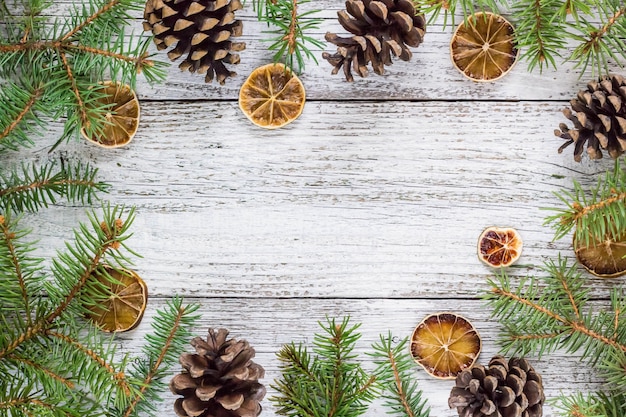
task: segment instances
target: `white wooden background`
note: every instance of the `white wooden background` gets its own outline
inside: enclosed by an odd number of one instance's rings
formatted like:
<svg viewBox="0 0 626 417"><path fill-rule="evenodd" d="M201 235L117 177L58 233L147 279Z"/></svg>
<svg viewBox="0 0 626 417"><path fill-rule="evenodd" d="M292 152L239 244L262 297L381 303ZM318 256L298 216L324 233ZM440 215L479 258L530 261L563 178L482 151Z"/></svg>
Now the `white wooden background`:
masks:
<svg viewBox="0 0 626 417"><path fill-rule="evenodd" d="M518 228L525 242L522 259L509 273L518 276L537 273L545 259L573 255L569 238L554 242L552 230L542 225L547 213L540 208L560 206L552 192L570 188L573 179L590 186L613 164L609 161L574 163L570 149L558 155L562 140L553 136L553 129L565 120L560 111L592 75L581 75L570 62L560 65L558 71L527 73L525 62L520 62L508 76L495 83L474 83L465 79L450 63L448 46L452 28L433 23L410 63L396 61L385 73L347 83L341 75L330 76L331 66L315 51L320 63L309 62L302 77L308 96L302 117L284 129L269 131L253 126L240 111L236 102L239 87L253 68L271 61L262 30L249 3L243 11L245 49L237 76L224 86L203 83L203 77L180 72L174 64L165 83L151 87L142 81L137 88L143 112L138 133L129 147L109 151L77 139L47 153L61 133L61 124L53 124L33 149L0 154L2 167L22 161L77 160L89 162L100 169L100 179L113 185L107 201L137 207L137 216L130 245L143 256L134 265L149 287L150 299L145 319L138 329L119 338L123 351L137 352L155 311L176 293L202 305L196 335L205 335L207 327L227 327L234 337L247 339L257 350L256 360L266 368L266 385L279 376L275 354L286 341L310 342L320 319L350 315L354 323L363 323L359 352L367 351L382 332L405 338L426 314L451 310L471 319L483 338L481 363L498 352L498 325L480 298L493 271L477 261L476 241L483 228L494 224ZM553 354L531 361L543 375L546 397L601 387L599 377L575 355ZM78 222L86 220L84 207L61 204L24 219L41 239L41 256L53 256ZM415 374L435 417L457 416L446 404L452 381L435 380L416 367ZM315 36L321 39L326 31L343 32L334 16L344 3L337 0L317 0L314 7L323 9L324 24ZM600 304L617 280L590 280ZM159 416L173 416L173 395L165 393ZM265 416L275 416L270 390L263 403ZM70 0L56 1L51 13L62 16ZM377 402L366 416L382 416L386 410ZM557 414L547 405L544 416ZM140 31L140 13L133 25Z"/></svg>

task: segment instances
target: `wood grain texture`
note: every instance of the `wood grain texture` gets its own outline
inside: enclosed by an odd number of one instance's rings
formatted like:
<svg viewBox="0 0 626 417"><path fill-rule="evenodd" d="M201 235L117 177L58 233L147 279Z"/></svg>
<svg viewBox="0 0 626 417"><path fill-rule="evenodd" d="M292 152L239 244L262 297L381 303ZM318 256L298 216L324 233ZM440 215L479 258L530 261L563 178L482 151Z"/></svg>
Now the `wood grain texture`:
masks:
<svg viewBox="0 0 626 417"><path fill-rule="evenodd" d="M208 326L230 328L233 337L248 339L257 350L257 361L266 367L266 384L279 376L274 353L289 340L310 342L319 320L346 315L363 324L359 351L364 353L379 334L389 332L405 338L425 315L439 311L455 311L470 319L482 334L484 363L498 351L498 325L480 298L494 272L476 259L476 240L485 226L498 225L517 227L525 241L522 259L509 271L513 276L540 275L542 263L561 254L573 261L569 237L554 242L552 229L543 225L547 213L540 208L561 206L553 192L570 188L574 179L589 188L612 164L611 160L574 162L569 148L562 155L555 152L562 142L551 133L565 119L560 111L592 75L578 73L571 62L543 74L528 73L523 61L504 79L492 84L471 83L454 70L449 59L450 26L444 30L440 21L430 26L424 44L415 50L411 63L395 62L384 76L372 75L349 84L339 75L331 77L328 63L308 63L303 77L308 100L301 118L282 130L268 131L252 126L239 110L236 100L241 83L252 69L272 59L262 40L265 36L248 4L241 14L246 28L242 39L248 43L235 77L222 86L204 83L202 77L182 73L173 65L164 84L153 86L138 82L143 117L133 143L119 150L105 150L79 140L61 145L54 153L47 152L62 132L62 124L54 122L33 149L0 153L1 168L27 161L86 161L100 169L99 177L113 186L106 200L135 207L137 215L129 245L144 257L135 259L135 268L148 284L151 298L144 323L136 331L119 337L123 352L137 353L155 310L176 293L202 305L197 335L204 335ZM576 355L559 352L532 361L544 377L547 397L578 391L588 392L601 386L600 377ZM25 214L23 221L41 240L39 255L49 258L59 251L78 221L87 221L84 207L60 203L38 214ZM431 417L451 417L457 414L446 406L451 382L432 380L419 368L414 372L432 408ZM341 31L334 15L344 4L337 0L315 0L325 21L316 36L321 40L326 31ZM621 281L589 279L598 306L605 304L608 290ZM53 16L66 16L71 1L55 1L50 11ZM158 416L172 416L172 395L166 394ZM275 416L269 392L262 415ZM378 402L365 416L381 416L386 412ZM135 12L134 29L141 28L141 12ZM556 416L549 405L543 415Z"/></svg>

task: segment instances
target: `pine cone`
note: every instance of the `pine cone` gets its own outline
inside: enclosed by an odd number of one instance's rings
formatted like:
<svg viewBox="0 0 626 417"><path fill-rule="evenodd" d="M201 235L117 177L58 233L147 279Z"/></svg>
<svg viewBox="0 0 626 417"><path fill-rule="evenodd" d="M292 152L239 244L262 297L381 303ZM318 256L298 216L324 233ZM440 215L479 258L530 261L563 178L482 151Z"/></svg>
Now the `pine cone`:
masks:
<svg viewBox="0 0 626 417"><path fill-rule="evenodd" d="M371 63L374 71L381 76L384 72L384 65L392 65L391 54L405 61L410 60L412 53L407 46L416 47L422 43L426 28L426 22L423 14L418 14L411 0L346 0L346 10L338 11L338 18L341 25L355 36L347 37L342 37L330 32L325 35L325 39L338 47L336 54L323 53L323 57L334 67L332 74L337 74L342 67L347 81L353 81L352 69L360 76L365 77L368 73L367 65Z"/></svg>
<svg viewBox="0 0 626 417"><path fill-rule="evenodd" d="M234 53L245 49L245 43L231 41L231 37L236 37L242 34L242 21L235 19L235 12L243 7L240 0L147 0L144 13L144 30L153 32L156 45L160 51L176 44L167 54L173 62L184 54L188 54L178 67L183 71L188 70L192 73L197 72L201 74L206 73L205 82L211 82L215 77L222 86L226 79L237 74L226 69L225 63L232 64L238 64L240 60L239 54Z"/></svg>
<svg viewBox="0 0 626 417"><path fill-rule="evenodd" d="M208 336L206 341L199 337L194 338L191 342L197 353L183 353L180 357L180 362L184 368L183 372L175 376L170 383L170 390L175 394L184 396L176 400L174 408L177 415L183 417L257 417L261 411L260 402L265 395L267 389L257 381L264 376L264 368L252 361L256 351L244 340L226 339L229 332L225 329L209 329Z"/></svg>
<svg viewBox="0 0 626 417"><path fill-rule="evenodd" d="M543 415L542 407L545 400L541 377L524 358L512 358L507 362L503 356L495 356L489 363L487 368L481 365L466 369L457 375L455 386L452 390L448 401L450 408L456 407L460 417L539 417Z"/></svg>
<svg viewBox="0 0 626 417"><path fill-rule="evenodd" d="M555 130L555 135L567 140L559 149L559 154L570 144L574 143L574 159L580 163L584 146L587 144L587 152L592 160L603 158L601 149L605 149L614 160L626 151L626 79L618 74L588 83L587 90L579 91L576 98L570 101L571 109L567 108L563 110L564 115L573 122L574 128L570 130L564 122L559 125L560 130Z"/></svg>

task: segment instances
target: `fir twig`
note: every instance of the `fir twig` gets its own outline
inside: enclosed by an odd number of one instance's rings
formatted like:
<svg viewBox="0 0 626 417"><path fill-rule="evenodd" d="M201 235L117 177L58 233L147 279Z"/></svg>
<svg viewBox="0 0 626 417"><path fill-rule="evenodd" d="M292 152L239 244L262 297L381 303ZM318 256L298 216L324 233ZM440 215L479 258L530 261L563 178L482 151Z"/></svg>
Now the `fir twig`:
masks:
<svg viewBox="0 0 626 417"><path fill-rule="evenodd" d="M527 355L531 353L540 355L562 348L569 352L581 351L583 358L599 368L614 383L613 388L626 389L626 367L613 365L626 362L626 323L621 314L626 304L624 294L615 289L611 296L612 302L611 309L595 312L588 306L589 290L583 286L581 275L577 270L575 265L568 265L565 259L559 258L556 262L548 261L543 269L547 275L540 281L533 277L521 282L517 288L512 288L510 280L506 272L502 272L497 279L489 281L490 289L485 298L493 309L493 316L498 318L505 327L502 343L505 352L511 351L515 354Z"/></svg>
<svg viewBox="0 0 626 417"><path fill-rule="evenodd" d="M547 208L556 214L546 217L545 224L553 227L555 231L555 240L563 237L574 228L575 240L579 242L584 242L585 246L591 246L603 241L608 237L614 240L619 241L626 230L626 171L621 166L620 161L616 160L613 170L606 173L605 177L599 180L597 186L588 191L584 190L578 182L574 182L574 191L561 191L555 194L564 204L565 208Z"/></svg>
<svg viewBox="0 0 626 417"><path fill-rule="evenodd" d="M5 13L7 38L0 38L0 81L4 81L0 90L0 146L11 149L33 144L29 134L40 132L46 128L39 118L65 119L64 132L57 145L63 140L76 135L83 128L89 136L101 133L107 123L105 116L110 109L98 103L103 97L101 82L110 79L129 84L134 89L137 74L142 73L149 82L155 82L164 78L163 63L153 61L147 52L150 38L126 36L124 28L132 19L130 11L143 9L144 2L140 0L92 0L78 7L71 7L67 19L61 22L57 20L52 22L41 16L51 2L40 0L31 0L19 15Z"/></svg>
<svg viewBox="0 0 626 417"><path fill-rule="evenodd" d="M16 212L29 211L33 212L56 202L58 198L64 198L71 202L80 202L84 204L91 204L97 199L97 192L106 192L110 185L96 180L97 170L85 164L78 163L74 165L62 163L60 169L56 168L55 164L49 164L39 167L32 165L21 164L20 168L7 173L0 172L0 211L11 211Z"/></svg>
<svg viewBox="0 0 626 417"><path fill-rule="evenodd" d="M405 417L427 417L431 414L414 377L415 362L408 352L408 338L404 338L394 348L392 335L390 331L387 336L380 335L380 341L374 344L372 356L377 367L374 374L382 388L382 395L385 400L384 404L389 410L389 414Z"/></svg>
<svg viewBox="0 0 626 417"><path fill-rule="evenodd" d="M259 20L275 28L270 33L274 36L266 40L271 43L268 49L274 52L273 61L277 62L284 60L287 67L298 74L304 70L306 57L317 63L317 59L310 48L316 48L320 49L325 46L322 42L307 33L319 29L321 19L313 17L319 10L300 11L303 5L310 2L310 0L253 0L253 7L257 14Z"/></svg>
<svg viewBox="0 0 626 417"><path fill-rule="evenodd" d="M295 417L355 417L365 413L368 404L375 398L377 388L374 377L367 374L355 360L356 356L353 352L356 343L361 335L357 332L359 325L350 326L348 316L340 323L328 318L326 324L320 323L323 332L315 334L313 351L317 355L312 357L304 345L287 344L276 354L281 364L281 378L276 380L272 386L278 393L270 399L276 405L278 414Z"/></svg>

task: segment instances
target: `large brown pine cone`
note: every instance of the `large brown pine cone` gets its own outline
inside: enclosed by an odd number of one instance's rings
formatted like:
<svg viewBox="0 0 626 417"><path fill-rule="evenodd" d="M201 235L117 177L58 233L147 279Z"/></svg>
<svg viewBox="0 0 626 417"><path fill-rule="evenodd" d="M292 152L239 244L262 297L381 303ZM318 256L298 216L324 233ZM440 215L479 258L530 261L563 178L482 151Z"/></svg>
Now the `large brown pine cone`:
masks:
<svg viewBox="0 0 626 417"><path fill-rule="evenodd" d="M392 64L391 54L405 61L410 60L412 53L408 47L417 47L422 43L426 28L425 15L417 13L412 0L346 0L346 10L338 11L338 19L343 28L354 35L349 37L342 37L330 32L326 34L325 39L338 47L336 54L323 53L323 57L334 67L332 73L336 75L342 67L346 80L353 81L352 70L362 77L366 77L368 71L367 67L370 62L374 71L381 76L384 72L384 66Z"/></svg>
<svg viewBox="0 0 626 417"><path fill-rule="evenodd" d="M626 151L626 79L619 75L605 76L599 80L588 83L586 90L579 91L576 98L570 101L571 109L567 108L563 110L564 115L574 124L574 128L570 130L564 122L559 125L560 130L555 130L555 135L567 140L559 149L560 154L569 144L574 144L574 159L580 163L585 146L590 159L599 159L603 157L601 149L607 150L610 156L615 159Z"/></svg>
<svg viewBox="0 0 626 417"><path fill-rule="evenodd" d="M238 64L240 60L239 54L233 53L245 49L245 42L232 42L231 37L242 36L242 21L235 19L235 12L243 7L240 0L147 0L144 13L144 30L153 32L157 48L161 50L174 46L168 53L168 57L173 61L186 54L186 58L178 65L181 70L206 74L205 81L210 82L215 78L222 85L228 77L237 75L227 69L225 64Z"/></svg>
<svg viewBox="0 0 626 417"><path fill-rule="evenodd" d="M267 389L257 381L264 376L264 368L252 361L256 351L244 340L238 341L234 339L226 340L229 332L225 329L209 329L207 340L197 337L190 341L197 353L183 353L179 358L184 370L170 381L170 390L175 394L184 396L177 399L174 406L176 414L181 417L257 417L261 411L260 402L265 395Z"/></svg>
<svg viewBox="0 0 626 417"><path fill-rule="evenodd" d="M452 389L448 402L451 409L456 407L460 417L541 417L543 413L542 409L545 398L541 377L524 358L511 358L508 362L503 356L494 356L487 367L479 365L467 369L458 374L455 385Z"/></svg>

